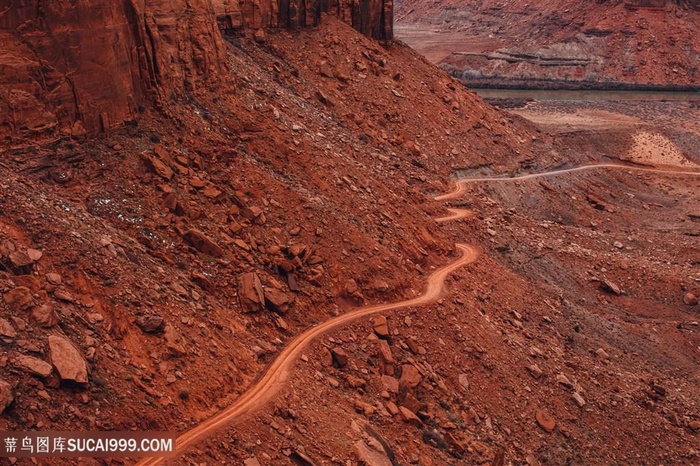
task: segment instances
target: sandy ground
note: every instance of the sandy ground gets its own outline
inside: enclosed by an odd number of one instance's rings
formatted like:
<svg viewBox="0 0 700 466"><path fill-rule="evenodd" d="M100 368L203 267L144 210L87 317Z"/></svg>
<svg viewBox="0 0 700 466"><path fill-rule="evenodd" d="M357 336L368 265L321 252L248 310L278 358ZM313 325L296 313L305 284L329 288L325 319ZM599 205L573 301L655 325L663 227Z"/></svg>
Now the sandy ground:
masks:
<svg viewBox="0 0 700 466"><path fill-rule="evenodd" d="M420 25L400 23L394 27L395 37L418 51L433 63L439 63L446 57L457 51L483 52L492 51L505 46L505 42L496 38L477 36L470 36L464 32L434 29L427 25Z"/></svg>
<svg viewBox="0 0 700 466"><path fill-rule="evenodd" d="M550 132L565 132L586 129L599 129L613 127L631 127L639 125L643 123L641 119L622 114L609 111L594 109L581 109L574 112L555 111L528 107L523 109L513 110L512 112L543 127Z"/></svg>
<svg viewBox="0 0 700 466"><path fill-rule="evenodd" d="M633 144L629 151L621 158L627 160L640 164L656 166L665 166L698 167L698 164L694 163L687 159L679 147L662 134L645 131L639 131L633 135Z"/></svg>
<svg viewBox="0 0 700 466"><path fill-rule="evenodd" d="M691 104L666 102L609 102L589 103L555 102L533 102L522 108L508 110L509 111L536 124L544 131L565 138L574 136L583 137L588 133L595 139L602 133L615 133L619 136L608 136L617 139L617 144L602 147L605 156L647 166L673 167L694 169L700 167L697 141L700 136L700 129L695 122L695 111ZM674 107L680 117L673 118Z"/></svg>

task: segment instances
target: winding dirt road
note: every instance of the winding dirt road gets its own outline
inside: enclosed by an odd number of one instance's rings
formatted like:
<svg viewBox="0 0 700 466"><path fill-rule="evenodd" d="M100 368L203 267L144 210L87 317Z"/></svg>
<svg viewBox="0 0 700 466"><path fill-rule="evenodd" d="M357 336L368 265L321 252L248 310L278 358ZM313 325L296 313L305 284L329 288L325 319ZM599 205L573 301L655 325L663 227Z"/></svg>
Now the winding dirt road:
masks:
<svg viewBox="0 0 700 466"><path fill-rule="evenodd" d="M266 405L280 390L288 379L294 365L304 349L308 347L312 341L325 333L363 317L382 312L392 311L401 308L428 304L437 300L442 293L446 277L459 268L475 261L480 253L476 247L465 244L455 245L463 253L459 259L433 272L430 276L423 294L415 298L393 303L365 306L327 321L310 329L293 339L267 368L258 381L233 404L222 411L176 438L174 455L180 454L188 447L199 440L208 437L221 428L232 425ZM675 174L700 176L700 172L668 170L630 166L619 164L596 164L579 167L513 177L488 177L458 180L453 191L433 198L440 201L458 198L465 192L467 184L478 182L497 181L519 181L552 176L581 171L608 168L641 171L664 174ZM475 212L465 209L449 208L451 215L434 219L439 223L472 217ZM161 457L145 458L137 466L153 466L172 459L172 456L167 458Z"/></svg>
<svg viewBox="0 0 700 466"><path fill-rule="evenodd" d="M305 348L316 338L329 331L347 324L360 318L381 312L391 311L396 309L427 304L436 301L441 295L446 277L459 268L475 261L479 254L477 247L464 244L455 245L462 253L461 257L433 272L430 276L423 294L415 298L393 303L365 306L327 321L306 331L292 340L268 367L256 384L247 391L232 405L178 437L175 442L175 454L180 453L196 441L209 436L218 429L231 425L267 404L278 392L287 380L295 363ZM155 457L146 459L138 463L139 466L151 466L160 464L169 458Z"/></svg>
<svg viewBox="0 0 700 466"><path fill-rule="evenodd" d="M573 168L554 170L548 172L528 174L511 177L486 177L463 179L457 180L455 189L449 193L435 197L435 201L443 201L455 199L461 197L466 190L466 185L479 182L505 181L509 182L529 180L539 178L543 178L575 172L599 169L620 169L638 171L661 174L700 176L700 171L691 171L671 170L631 166L622 164L602 163L581 166Z"/></svg>
<svg viewBox="0 0 700 466"><path fill-rule="evenodd" d="M441 223L472 217L476 214L472 211L467 209L455 208L447 208L448 211L452 214L444 217L436 218L434 222Z"/></svg>

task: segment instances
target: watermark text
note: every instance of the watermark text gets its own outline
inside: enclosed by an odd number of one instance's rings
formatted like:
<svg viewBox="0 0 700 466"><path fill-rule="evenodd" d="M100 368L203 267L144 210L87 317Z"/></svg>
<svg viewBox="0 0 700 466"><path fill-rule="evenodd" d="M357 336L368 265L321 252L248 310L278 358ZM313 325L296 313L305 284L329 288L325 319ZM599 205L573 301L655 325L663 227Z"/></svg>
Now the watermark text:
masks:
<svg viewBox="0 0 700 466"><path fill-rule="evenodd" d="M167 456L173 453L175 446L175 436L173 432L100 431L90 432L77 431L73 432L48 432L30 431L22 432L0 431L0 457L132 457Z"/></svg>

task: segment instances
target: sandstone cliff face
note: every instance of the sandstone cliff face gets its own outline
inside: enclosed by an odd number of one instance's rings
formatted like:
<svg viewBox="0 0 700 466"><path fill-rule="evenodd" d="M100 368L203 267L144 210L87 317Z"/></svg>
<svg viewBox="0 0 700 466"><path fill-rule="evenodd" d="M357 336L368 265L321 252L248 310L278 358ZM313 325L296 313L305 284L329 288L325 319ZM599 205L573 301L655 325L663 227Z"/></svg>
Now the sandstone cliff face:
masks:
<svg viewBox="0 0 700 466"><path fill-rule="evenodd" d="M218 21L221 28L228 31L265 28L295 28L315 26L319 23L322 13L328 13L338 17L366 36L381 40L387 40L393 38L393 0L241 0L216 0L215 5Z"/></svg>
<svg viewBox="0 0 700 466"><path fill-rule="evenodd" d="M3 0L0 9L0 141L17 134L52 135L71 135L102 131L135 119L143 102L152 93L162 105L173 95L193 91L199 86L216 81L225 67L224 48L221 31L282 27L297 28L317 25L323 12L335 14L364 34L379 39L391 39L393 21L391 0L139 0L126 0L122 2L11 0Z"/></svg>
<svg viewBox="0 0 700 466"><path fill-rule="evenodd" d="M37 0L12 0L0 14L0 138L16 132L42 133L57 130L70 134L103 130L134 119L140 103L149 92L157 90L162 96L196 86L201 79L214 78L223 66L223 44L213 18L213 8L209 0L97 2L41 2Z"/></svg>

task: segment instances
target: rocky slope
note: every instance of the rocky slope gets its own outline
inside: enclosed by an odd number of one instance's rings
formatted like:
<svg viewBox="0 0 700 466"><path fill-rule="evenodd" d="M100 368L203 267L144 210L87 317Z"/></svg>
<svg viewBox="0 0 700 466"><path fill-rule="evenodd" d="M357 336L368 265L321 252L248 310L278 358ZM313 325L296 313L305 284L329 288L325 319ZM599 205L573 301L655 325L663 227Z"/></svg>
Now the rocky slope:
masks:
<svg viewBox="0 0 700 466"><path fill-rule="evenodd" d="M323 2L318 0L270 1L186 0L146 2L131 0L123 3L11 1L0 13L0 133L0 140L10 141L16 137L52 138L98 132L135 121L146 103L155 101L167 111L174 99L195 92L197 87L215 88L227 68L221 32L233 34L256 33L260 40L268 28L297 28L317 25L322 13L328 12L336 15L367 36L385 40L392 38L393 10L391 0L381 0L370 4L345 1Z"/></svg>
<svg viewBox="0 0 700 466"><path fill-rule="evenodd" d="M478 262L454 274L439 302L360 321L324 336L301 357L291 381L270 406L188 450L176 463L273 464L607 464L652 461L662 464L693 464L698 460L697 306L691 300L697 294L697 183L618 172L597 179L581 175L529 185L476 186L453 204L475 210L469 221L438 224L446 205L430 199L449 190L453 172L505 174L594 161L633 149L638 122L612 132L569 132L555 137L518 116L493 109L403 44L378 44L332 16L317 26L294 31L249 29L222 37L215 14L197 28L195 15L177 28L160 15L144 15L159 25L163 40L152 60L164 74L145 89L134 119L101 134L59 131L63 124L6 133L0 158L0 430L188 430L239 398L293 335L363 304L391 302L418 296L430 271L455 259L455 242L475 243L483 252ZM686 125L663 130L681 142L682 157L697 161L697 108L686 107ZM93 91L116 109L126 79ZM89 84L99 62L78 60L71 79ZM26 92L52 109L82 108L58 97ZM211 42L200 56L189 35ZM11 73L0 85L18 86ZM92 113L82 110L70 127Z"/></svg>
<svg viewBox="0 0 700 466"><path fill-rule="evenodd" d="M574 87L696 86L699 78L698 54L700 46L696 32L700 26L700 8L696 2L645 1L585 2L578 0L562 0L535 6L527 2L458 2L449 0L441 2L398 2L396 12L398 36L455 76L475 86Z"/></svg>

